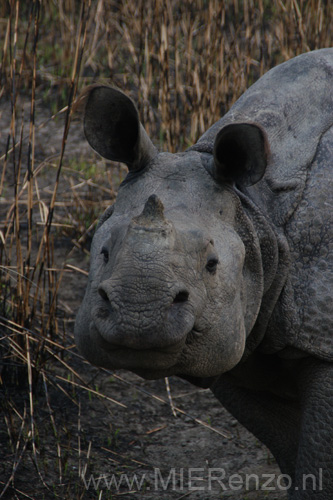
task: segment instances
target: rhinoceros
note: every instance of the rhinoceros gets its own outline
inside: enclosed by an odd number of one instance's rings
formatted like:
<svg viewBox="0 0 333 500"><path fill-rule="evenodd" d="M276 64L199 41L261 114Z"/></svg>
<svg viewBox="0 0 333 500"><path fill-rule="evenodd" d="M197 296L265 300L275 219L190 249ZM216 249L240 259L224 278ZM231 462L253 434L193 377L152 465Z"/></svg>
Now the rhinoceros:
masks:
<svg viewBox="0 0 333 500"><path fill-rule="evenodd" d="M85 135L92 148L105 158L126 163L129 171L119 190L115 204L102 215L92 241L90 272L86 292L76 319L75 338L80 352L93 364L111 369L125 368L149 379L178 375L199 386L209 388L231 414L271 450L282 472L290 478L289 498L333 500L333 357L331 220L332 216L333 88L333 49L323 49L300 55L270 70L246 91L227 113L204 134L195 145L180 153L158 152L143 128L133 101L119 90L102 85L91 88L86 94L84 120Z"/></svg>

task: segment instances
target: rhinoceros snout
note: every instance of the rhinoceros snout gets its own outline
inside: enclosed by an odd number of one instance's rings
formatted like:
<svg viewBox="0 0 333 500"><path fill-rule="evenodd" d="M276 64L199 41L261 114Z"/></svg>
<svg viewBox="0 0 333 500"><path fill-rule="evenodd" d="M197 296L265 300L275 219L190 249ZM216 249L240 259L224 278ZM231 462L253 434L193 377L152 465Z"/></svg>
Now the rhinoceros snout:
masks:
<svg viewBox="0 0 333 500"><path fill-rule="evenodd" d="M147 311L149 303L155 308L168 310L171 306L184 304L188 302L190 295L189 291L184 286L175 284L167 289L161 289L159 294L156 288L154 293L144 301L142 311L140 305L141 300L139 296L133 296L129 290L122 293L122 297L119 296L119 292L113 285L112 280L106 280L99 285L98 292L104 304L108 306L109 311L115 310L120 308L116 305L121 303L124 309L131 308L131 306L143 314Z"/></svg>
<svg viewBox="0 0 333 500"><path fill-rule="evenodd" d="M136 287L125 287L110 278L101 283L97 289L100 297L99 306L95 311L95 325L104 339L112 346L121 346L125 348L144 349L161 349L185 341L187 335L193 327L194 317L188 289L182 284L176 282L172 284L166 283L158 289L155 282L146 281L140 285L141 293L136 293Z"/></svg>
<svg viewBox="0 0 333 500"><path fill-rule="evenodd" d="M189 285L183 273L179 275L179 251L175 251L176 240L179 236L172 222L165 218L163 202L154 194L148 198L140 215L132 218L121 246L114 255L110 249L108 262L105 263L109 276L101 275L101 280L97 288L98 304L93 313L94 325L109 346L121 346L125 348L144 349L162 349L185 341L187 335L193 328L195 313Z"/></svg>

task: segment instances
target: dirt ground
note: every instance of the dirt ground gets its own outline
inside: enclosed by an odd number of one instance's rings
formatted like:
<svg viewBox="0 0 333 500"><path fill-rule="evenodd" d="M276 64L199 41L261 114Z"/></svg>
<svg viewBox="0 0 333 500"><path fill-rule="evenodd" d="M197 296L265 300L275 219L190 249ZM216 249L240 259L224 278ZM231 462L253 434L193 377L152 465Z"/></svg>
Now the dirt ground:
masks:
<svg viewBox="0 0 333 500"><path fill-rule="evenodd" d="M14 461L23 453L15 474L14 489L9 487L2 498L23 498L45 499L58 498L110 498L163 500L188 498L192 500L225 499L286 499L286 494L278 467L267 448L241 426L218 402L208 390L199 389L178 378L169 378L170 388L173 404L184 413L172 413L165 380L145 381L130 373L122 372L112 373L92 367L80 358L74 346L64 360L103 397L74 386L63 363L50 359L47 385L41 380L34 393L37 454L29 446L25 449L15 445L14 435L9 435L8 428L15 428L18 436L20 431L19 424L5 425L9 413L8 404L0 418L0 492L10 477ZM79 273L65 273L59 297L59 307L66 328L67 342L72 343L75 315L83 295L87 277ZM59 152L62 134L62 123L51 122L38 133L36 155L40 160ZM3 400L7 398L21 415L29 408L28 391L23 381L21 386L9 386L0 394ZM80 124L76 121L72 126L66 155L88 154L89 148L83 137ZM60 260L73 248L71 242L60 236L55 245L56 257ZM77 249L71 257L71 263L85 270L89 268L89 258ZM3 146L8 128L3 107L1 142ZM46 115L41 109L38 120L43 121ZM107 398L115 399L121 406Z"/></svg>

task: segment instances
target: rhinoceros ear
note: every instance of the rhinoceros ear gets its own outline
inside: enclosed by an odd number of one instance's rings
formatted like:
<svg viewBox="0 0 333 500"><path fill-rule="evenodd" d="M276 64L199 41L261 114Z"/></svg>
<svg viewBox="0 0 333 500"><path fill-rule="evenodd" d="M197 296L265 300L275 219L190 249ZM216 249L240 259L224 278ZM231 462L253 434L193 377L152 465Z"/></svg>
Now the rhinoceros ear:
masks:
<svg viewBox="0 0 333 500"><path fill-rule="evenodd" d="M86 93L85 98L84 131L87 139L92 148L105 158L125 163L130 170L139 170L145 166L158 152L150 140L140 122L137 109L132 100L120 91L110 87L102 86L92 86Z"/></svg>
<svg viewBox="0 0 333 500"><path fill-rule="evenodd" d="M254 184L260 180L264 174L266 167L269 148L266 135L262 128L255 124L241 123L233 123L226 126L220 130L216 137L214 145L214 175L217 180L223 182L235 182L241 186L249 186Z"/></svg>

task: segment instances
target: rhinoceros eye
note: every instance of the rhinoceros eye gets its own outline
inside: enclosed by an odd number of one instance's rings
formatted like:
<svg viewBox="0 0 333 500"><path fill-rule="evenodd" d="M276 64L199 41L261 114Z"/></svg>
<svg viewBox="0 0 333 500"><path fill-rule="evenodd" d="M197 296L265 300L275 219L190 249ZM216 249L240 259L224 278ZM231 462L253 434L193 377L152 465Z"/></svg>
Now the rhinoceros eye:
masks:
<svg viewBox="0 0 333 500"><path fill-rule="evenodd" d="M217 266L219 262L218 258L214 256L207 258L206 269L207 271L212 274L215 273Z"/></svg>
<svg viewBox="0 0 333 500"><path fill-rule="evenodd" d="M109 259L109 253L107 248L106 247L102 247L101 254L103 255L104 263L107 263Z"/></svg>

